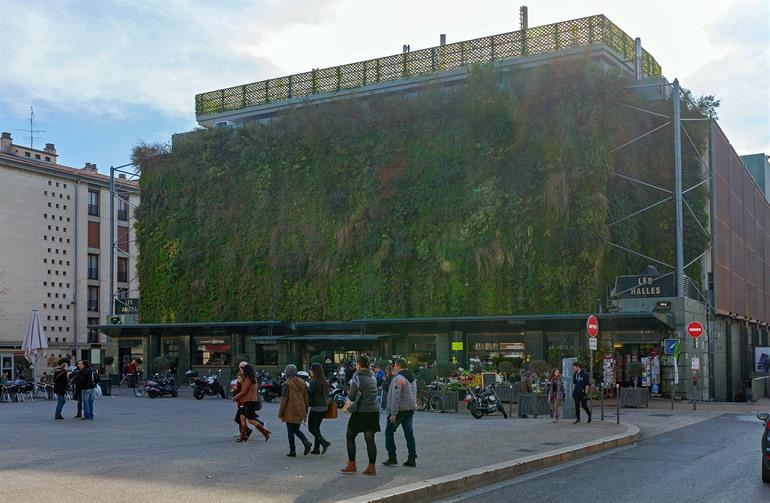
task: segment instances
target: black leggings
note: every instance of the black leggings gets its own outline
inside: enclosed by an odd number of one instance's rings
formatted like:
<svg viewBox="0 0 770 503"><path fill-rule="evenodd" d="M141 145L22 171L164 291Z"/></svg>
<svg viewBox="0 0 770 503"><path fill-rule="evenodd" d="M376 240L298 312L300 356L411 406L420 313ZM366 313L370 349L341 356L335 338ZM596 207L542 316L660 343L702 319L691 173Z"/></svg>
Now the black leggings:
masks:
<svg viewBox="0 0 770 503"><path fill-rule="evenodd" d="M316 412L312 411L309 413L308 424L308 429L310 433L314 436L314 450L318 450L320 445L325 445L327 442L321 433L320 428L321 423L323 420L326 412Z"/></svg>
<svg viewBox="0 0 770 503"><path fill-rule="evenodd" d="M375 431L363 432L366 444L368 459L370 464L374 464L376 461L377 450L375 442ZM354 433L348 428L346 435L347 449L349 461L355 461L356 457L356 446L355 441L358 433Z"/></svg>

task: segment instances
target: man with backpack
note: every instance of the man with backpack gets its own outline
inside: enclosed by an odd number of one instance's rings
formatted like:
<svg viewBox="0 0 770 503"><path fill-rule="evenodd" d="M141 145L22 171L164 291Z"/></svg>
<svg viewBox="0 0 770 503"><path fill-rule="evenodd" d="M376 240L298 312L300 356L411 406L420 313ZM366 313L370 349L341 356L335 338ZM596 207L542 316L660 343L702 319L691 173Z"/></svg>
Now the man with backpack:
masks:
<svg viewBox="0 0 770 503"><path fill-rule="evenodd" d="M94 416L93 406L95 395L94 389L99 382L99 376L86 359L78 362L79 371L77 377L77 383L82 390L83 416L83 420L93 420Z"/></svg>

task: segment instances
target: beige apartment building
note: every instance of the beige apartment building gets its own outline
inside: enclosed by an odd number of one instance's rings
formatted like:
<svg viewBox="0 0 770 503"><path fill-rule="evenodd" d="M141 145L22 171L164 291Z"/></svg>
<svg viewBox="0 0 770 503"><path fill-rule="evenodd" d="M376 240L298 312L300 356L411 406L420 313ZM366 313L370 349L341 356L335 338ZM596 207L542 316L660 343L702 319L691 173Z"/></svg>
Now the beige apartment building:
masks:
<svg viewBox="0 0 770 503"><path fill-rule="evenodd" d="M14 144L10 133L3 132L0 141L0 371L16 374L16 367L26 367L21 345L33 309L39 311L49 346L49 354L57 356L75 355L79 358L91 358L91 350L106 347L106 337L86 327L109 322L111 296L110 285L110 177L99 173L95 165L87 162L81 169L58 165L55 146L48 143L42 151ZM139 299L133 212L140 200L138 183L117 177L114 210L115 261L114 276L115 297L125 299Z"/></svg>

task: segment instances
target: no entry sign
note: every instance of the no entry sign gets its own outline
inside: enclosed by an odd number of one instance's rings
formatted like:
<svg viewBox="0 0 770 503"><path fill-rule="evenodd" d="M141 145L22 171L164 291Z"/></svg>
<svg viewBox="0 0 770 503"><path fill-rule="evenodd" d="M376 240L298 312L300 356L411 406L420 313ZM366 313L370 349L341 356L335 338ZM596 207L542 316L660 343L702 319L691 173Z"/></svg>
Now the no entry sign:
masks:
<svg viewBox="0 0 770 503"><path fill-rule="evenodd" d="M694 321L687 325L687 331L690 336L697 339L702 335L704 331L704 327L699 321Z"/></svg>
<svg viewBox="0 0 770 503"><path fill-rule="evenodd" d="M588 319L586 324L588 335L591 337L597 337L599 330L598 320L595 315L590 315Z"/></svg>

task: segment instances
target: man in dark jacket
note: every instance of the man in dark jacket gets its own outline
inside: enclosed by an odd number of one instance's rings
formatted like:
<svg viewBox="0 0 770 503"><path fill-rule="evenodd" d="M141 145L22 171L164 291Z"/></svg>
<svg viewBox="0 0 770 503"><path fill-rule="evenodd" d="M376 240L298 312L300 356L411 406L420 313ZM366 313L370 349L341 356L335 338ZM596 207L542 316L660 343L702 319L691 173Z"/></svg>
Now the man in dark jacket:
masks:
<svg viewBox="0 0 770 503"><path fill-rule="evenodd" d="M408 458L404 466L416 467L416 445L413 432L413 417L416 406L417 385L414 373L406 367L406 361L402 358L397 358L393 367L396 373L392 376L387 396L388 411L389 415L386 428L386 448L388 452L388 458L382 465L389 466L397 464L396 451L394 436L396 429L401 425L406 439L408 454Z"/></svg>
<svg viewBox="0 0 770 503"><path fill-rule="evenodd" d="M77 402L77 412L75 418L82 418L82 390L80 378L81 366L81 362L77 361L75 370L70 374L70 380L72 384L73 388L73 397Z"/></svg>
<svg viewBox="0 0 770 503"><path fill-rule="evenodd" d="M77 377L77 382L81 389L83 413L83 419L90 420L94 419L93 409L94 397L95 399L94 390L96 383L95 371L87 360L83 360L77 363L80 370Z"/></svg>
<svg viewBox="0 0 770 503"><path fill-rule="evenodd" d="M60 358L58 361L58 367L55 371L53 377L54 386L53 390L57 400L57 403L55 413L55 419L59 420L63 419L62 413L62 409L66 399L66 391L69 383L68 379L67 370L71 361L65 358Z"/></svg>
<svg viewBox="0 0 770 503"><path fill-rule="evenodd" d="M572 394L575 404L576 419L573 424L577 424L581 422L580 415L580 406L584 409L588 416L587 422L591 423L591 412L587 404L587 399L590 388L590 381L588 373L584 370L579 362L575 362L573 365L573 389Z"/></svg>

